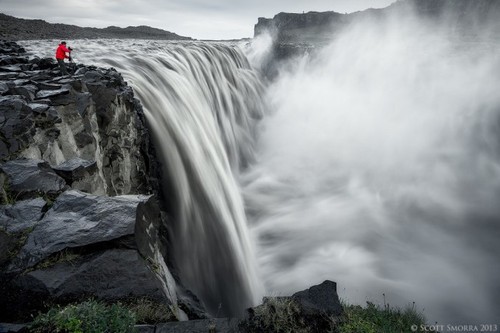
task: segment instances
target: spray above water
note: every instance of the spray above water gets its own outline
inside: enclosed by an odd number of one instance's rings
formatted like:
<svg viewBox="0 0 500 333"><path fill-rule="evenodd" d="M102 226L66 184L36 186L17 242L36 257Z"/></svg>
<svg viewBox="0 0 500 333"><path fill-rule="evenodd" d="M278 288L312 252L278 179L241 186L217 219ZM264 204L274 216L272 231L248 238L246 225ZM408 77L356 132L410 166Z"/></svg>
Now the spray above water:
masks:
<svg viewBox="0 0 500 333"><path fill-rule="evenodd" d="M413 16L399 15L384 20L368 17L353 23L337 35L330 45L314 56L307 56L287 63L267 92L273 114L263 122L257 163L245 173L244 196L252 230L258 239L258 257L267 289L286 293L296 291L326 279L337 280L341 294L350 302L381 301L384 292L391 304L403 306L414 301L432 323L483 323L498 320L496 301L500 295L498 258L500 246L496 239L500 231L500 160L499 155L500 133L500 45L488 29L475 31L480 37L465 40L443 22L437 25Z"/></svg>

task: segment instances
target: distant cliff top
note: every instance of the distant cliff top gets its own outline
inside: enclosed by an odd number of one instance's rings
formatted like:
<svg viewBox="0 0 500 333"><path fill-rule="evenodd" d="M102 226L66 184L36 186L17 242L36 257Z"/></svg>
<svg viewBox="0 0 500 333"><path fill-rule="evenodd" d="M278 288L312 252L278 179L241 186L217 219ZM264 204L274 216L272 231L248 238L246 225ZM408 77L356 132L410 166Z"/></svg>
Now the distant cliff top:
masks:
<svg viewBox="0 0 500 333"><path fill-rule="evenodd" d="M22 19L0 13L0 38L12 40L22 40L45 39L75 39L88 38L92 39L107 38L115 38L120 39L124 38L141 39L176 40L189 40L193 38L178 35L171 32L147 26L128 27L124 28L113 26L101 29L99 28L81 27L73 25L49 23L43 20L34 20Z"/></svg>
<svg viewBox="0 0 500 333"><path fill-rule="evenodd" d="M349 14L343 14L331 11L327 12L309 12L300 14L294 13L279 13L271 19L260 17L254 28L254 37L266 31L270 31L281 42L316 42L331 38L337 32L344 27L367 18L376 19L382 19L390 15L403 15L411 11L418 15L439 23L448 24L464 31L473 28L480 28L488 25L495 31L500 32L500 1L496 0L400 0L385 8L379 9L370 9Z"/></svg>

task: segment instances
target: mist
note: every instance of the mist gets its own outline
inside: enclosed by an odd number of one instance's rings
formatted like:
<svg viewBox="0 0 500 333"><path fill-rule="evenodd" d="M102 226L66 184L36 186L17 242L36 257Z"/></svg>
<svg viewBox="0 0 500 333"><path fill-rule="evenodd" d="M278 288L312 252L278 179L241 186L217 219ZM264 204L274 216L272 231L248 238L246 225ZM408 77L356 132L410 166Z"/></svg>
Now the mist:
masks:
<svg viewBox="0 0 500 333"><path fill-rule="evenodd" d="M338 282L340 296L349 303L362 304L369 300L381 305L385 301L397 307L412 304L427 317L429 323L453 324L490 323L499 322L497 301L500 296L498 257L500 253L500 245L496 238L500 233L500 93L500 43L492 39L489 30L478 30L479 37L467 40L452 31L445 21L435 24L421 20L407 12L405 16L368 19L352 24L334 38L331 44L316 54L296 58L282 67L277 78L268 86L267 99L272 113L261 123L257 162L242 175L243 191L250 227L255 238L260 269L268 292L272 294L289 294L328 279ZM267 54L263 47L269 46L268 36L258 40L250 58L257 62Z"/></svg>

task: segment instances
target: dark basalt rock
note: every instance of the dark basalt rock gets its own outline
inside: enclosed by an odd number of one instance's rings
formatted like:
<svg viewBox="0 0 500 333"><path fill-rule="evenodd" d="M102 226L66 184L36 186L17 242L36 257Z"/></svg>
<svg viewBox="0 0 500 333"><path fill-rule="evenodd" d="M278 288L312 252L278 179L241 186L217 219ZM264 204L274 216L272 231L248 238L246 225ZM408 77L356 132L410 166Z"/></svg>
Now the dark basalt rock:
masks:
<svg viewBox="0 0 500 333"><path fill-rule="evenodd" d="M67 186L63 178L59 177L52 169L48 163L42 160L23 159L25 160L15 160L9 161L0 165L1 172L7 176L6 182L13 197L19 199L36 197L43 194L51 196L55 196L65 190Z"/></svg>
<svg viewBox="0 0 500 333"><path fill-rule="evenodd" d="M97 165L96 161L91 161L85 160L77 157L60 164L53 168L56 173L66 180L66 182L70 185L75 181L83 178L97 171Z"/></svg>
<svg viewBox="0 0 500 333"><path fill-rule="evenodd" d="M16 236L0 228L0 239L3 244L0 248L0 264L4 266L6 262L10 262L9 266L0 271L0 298L5 301L0 303L0 321L15 318L26 318L44 308L44 302L64 304L92 297L107 301L128 300L132 298L146 297L163 303L172 304L176 303L174 286L159 278L161 268L150 268L155 259L156 234L161 214L153 196L131 195L113 197L97 196L71 190L60 195L46 213L40 216L41 202L29 201L6 207L0 213L0 227L6 225L10 228L21 215L32 221L23 232L27 239L15 258L11 259L12 253L17 247L22 233ZM27 210L28 205L34 206L39 213L30 215ZM165 283L170 289L169 293L165 292Z"/></svg>
<svg viewBox="0 0 500 333"><path fill-rule="evenodd" d="M69 94L69 89L65 88L61 88L63 89L53 90L42 90L36 93L36 97L37 99L41 99L53 97L61 95L64 95Z"/></svg>
<svg viewBox="0 0 500 333"><path fill-rule="evenodd" d="M290 324L289 330L298 329L307 329L308 332L320 333L330 331L334 322L339 321L343 313L343 309L340 303L336 289L336 283L332 281L327 280L319 285L313 286L308 289L296 293L291 296L271 297L264 297L263 304L253 308L248 309L248 318L240 323L240 329L244 332L252 333L270 331L280 331L281 327L273 326L275 324L269 320L273 316L279 315L286 316L285 320Z"/></svg>
<svg viewBox="0 0 500 333"><path fill-rule="evenodd" d="M0 97L0 160L4 159L29 145L35 132L33 115L23 96L11 95Z"/></svg>
<svg viewBox="0 0 500 333"><path fill-rule="evenodd" d="M0 42L0 200L0 314L0 321L30 321L38 312L46 310L47 302L64 305L68 301L80 301L90 296L110 301L144 296L177 307L176 284L164 260L166 236L159 237L158 232L166 214L160 210L157 198L150 193L159 194L159 167L149 136L142 107L119 73L114 70L76 64L76 75L62 78L53 59L28 58L17 52L24 51L14 43ZM191 308L190 314L203 312L199 303L185 301ZM120 195L130 193L141 193L149 195ZM74 190L67 190L69 184Z"/></svg>
<svg viewBox="0 0 500 333"><path fill-rule="evenodd" d="M44 213L44 209L46 206L46 202L41 198L36 198L27 200L19 201L11 205L0 206L0 227L12 234L22 232L22 231L33 227L42 217Z"/></svg>
<svg viewBox="0 0 500 333"><path fill-rule="evenodd" d="M138 195L111 197L96 196L72 190L63 193L57 198L52 207L30 234L25 245L21 250L18 258L14 261L16 268L26 269L35 265L55 253L68 248L77 248L86 246L91 244L105 242L118 239L127 236L134 235L137 215L137 208L139 203L147 201L151 197Z"/></svg>
<svg viewBox="0 0 500 333"><path fill-rule="evenodd" d="M310 326L315 328L319 332L323 332L328 330L329 326L328 318L332 317L339 317L344 312L337 293L337 286L335 282L326 280L319 285L313 286L306 290L295 293L291 297L299 306L301 315Z"/></svg>
<svg viewBox="0 0 500 333"><path fill-rule="evenodd" d="M0 66L0 72L20 72L24 70L22 66L23 65L14 64L16 65L8 65Z"/></svg>
<svg viewBox="0 0 500 333"><path fill-rule="evenodd" d="M33 85L23 85L21 86L17 86L12 88L11 87L9 92L14 95L19 95L23 96L28 100L30 101L34 99L37 91L37 87Z"/></svg>
<svg viewBox="0 0 500 333"><path fill-rule="evenodd" d="M9 87L7 83L3 82L0 82L0 95L2 95L8 92L9 91Z"/></svg>
<svg viewBox="0 0 500 333"><path fill-rule="evenodd" d="M136 298L145 297L160 300L165 300L161 285L152 272L145 261L136 250L128 249L111 249L98 254L86 256L80 256L65 262L63 256L60 263L48 268L35 270L20 276L14 283L22 289L29 290L38 295L50 298L63 299L67 301L76 301L84 295L95 298L109 301L130 298Z"/></svg>
<svg viewBox="0 0 500 333"><path fill-rule="evenodd" d="M14 249L15 248L16 240L15 236L12 235L4 230L0 229L0 267L4 266L10 259L11 255L11 253Z"/></svg>
<svg viewBox="0 0 500 333"><path fill-rule="evenodd" d="M53 59L51 58L42 58L36 63L38 67L38 69L44 70L47 69L53 69L57 67L57 65Z"/></svg>

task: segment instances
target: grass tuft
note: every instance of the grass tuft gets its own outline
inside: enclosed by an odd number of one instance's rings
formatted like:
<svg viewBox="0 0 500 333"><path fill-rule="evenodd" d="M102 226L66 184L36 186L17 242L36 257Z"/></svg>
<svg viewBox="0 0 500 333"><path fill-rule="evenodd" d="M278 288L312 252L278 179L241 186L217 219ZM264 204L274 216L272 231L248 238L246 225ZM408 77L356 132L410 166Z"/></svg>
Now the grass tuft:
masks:
<svg viewBox="0 0 500 333"><path fill-rule="evenodd" d="M343 305L344 309L344 315L338 329L338 333L379 333L377 332L391 333L412 332L411 327L419 327L425 324L425 318L423 314L416 312L414 304L410 307L404 309L396 308L391 308L388 303L381 307L371 302L367 302L367 306L364 308L358 305Z"/></svg>
<svg viewBox="0 0 500 333"><path fill-rule="evenodd" d="M59 332L74 333L100 333L104 332L111 333L128 333L135 332L134 326L136 321L135 314L120 303L109 305L94 300L90 300L77 304L72 304L65 307L56 306L50 309L47 313L38 315L34 320L30 326L30 332L39 333Z"/></svg>
<svg viewBox="0 0 500 333"><path fill-rule="evenodd" d="M177 321L177 318L172 308L165 304L153 301L149 299L145 298L140 298L126 304L126 307L135 314L137 324L154 324L166 322Z"/></svg>

